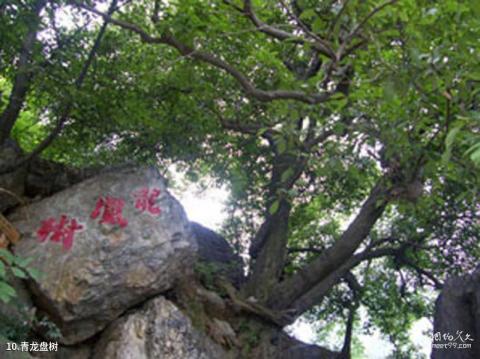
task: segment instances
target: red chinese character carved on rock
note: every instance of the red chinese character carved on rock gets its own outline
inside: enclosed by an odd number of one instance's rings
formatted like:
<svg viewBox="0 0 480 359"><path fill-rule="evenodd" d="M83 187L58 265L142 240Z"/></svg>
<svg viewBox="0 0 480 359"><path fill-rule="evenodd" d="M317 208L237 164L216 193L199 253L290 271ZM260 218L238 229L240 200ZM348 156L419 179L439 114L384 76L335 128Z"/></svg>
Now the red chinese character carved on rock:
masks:
<svg viewBox="0 0 480 359"><path fill-rule="evenodd" d="M83 229L83 226L78 223L75 218L69 220L66 215L61 215L60 220L57 224L55 218L50 218L46 220L42 221L41 226L37 231L37 236L39 241L44 243L49 237L52 242L58 242L62 241L64 250L68 250L72 247L75 233L77 231Z"/></svg>
<svg viewBox="0 0 480 359"><path fill-rule="evenodd" d="M100 197L97 202L95 208L92 212L90 216L92 219L96 219L100 215L103 209L102 216L100 222L102 224L110 224L114 225L117 224L123 228L127 226L128 222L122 215L123 208L125 204L124 200L106 196L108 197Z"/></svg>
<svg viewBox="0 0 480 359"><path fill-rule="evenodd" d="M145 187L133 192L133 196L135 200L135 208L139 209L142 213L147 211L151 214L155 215L159 215L161 213L161 209L155 205L156 201L160 194L161 190L157 188L151 190L147 187Z"/></svg>

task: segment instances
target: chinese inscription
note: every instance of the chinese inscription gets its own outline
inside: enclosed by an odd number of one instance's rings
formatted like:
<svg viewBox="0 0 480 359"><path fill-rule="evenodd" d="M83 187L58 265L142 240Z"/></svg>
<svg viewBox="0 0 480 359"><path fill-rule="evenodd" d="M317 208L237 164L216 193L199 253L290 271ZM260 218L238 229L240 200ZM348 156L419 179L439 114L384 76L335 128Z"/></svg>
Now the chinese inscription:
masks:
<svg viewBox="0 0 480 359"><path fill-rule="evenodd" d="M72 247L74 239L75 233L83 228L83 226L79 224L75 218L69 219L69 217L65 215L61 215L60 220L57 222L56 218L51 217L46 220L42 221L41 226L37 231L37 236L39 241L43 242L49 239L54 242L62 242L64 250L68 250Z"/></svg>
<svg viewBox="0 0 480 359"><path fill-rule="evenodd" d="M63 213L58 221L52 217L41 222L41 225L37 232L38 241L43 242L49 240L53 242L62 242L64 250L71 250L76 232L84 228L83 225L79 224L75 218L70 218ZM123 217L123 210L126 202L122 199L109 196L100 196L97 201L94 209L90 214L90 218L94 220L100 218L99 224L117 225L121 228L128 226L128 220ZM161 189L155 188L144 187L132 192L134 206L142 213L146 212L153 215L157 216L161 214L161 208L157 205L157 201L161 193Z"/></svg>
<svg viewBox="0 0 480 359"><path fill-rule="evenodd" d="M58 351L58 342L37 342L35 341L31 342L27 342L25 341L20 343L20 345L14 342L6 342L6 351L11 351L32 352L49 352Z"/></svg>
<svg viewBox="0 0 480 359"><path fill-rule="evenodd" d="M133 196L135 200L135 208L139 209L142 213L146 211L153 215L158 215L161 213L161 209L156 205L156 201L159 196L161 192L159 188L155 188L150 191L149 187L145 187L133 192Z"/></svg>
<svg viewBox="0 0 480 359"><path fill-rule="evenodd" d="M113 225L118 224L122 229L128 225L128 221L124 218L122 214L123 208L125 204L124 200L107 196L108 197L100 197L97 202L95 208L90 215L90 219L95 219L101 216L100 224L111 224Z"/></svg>

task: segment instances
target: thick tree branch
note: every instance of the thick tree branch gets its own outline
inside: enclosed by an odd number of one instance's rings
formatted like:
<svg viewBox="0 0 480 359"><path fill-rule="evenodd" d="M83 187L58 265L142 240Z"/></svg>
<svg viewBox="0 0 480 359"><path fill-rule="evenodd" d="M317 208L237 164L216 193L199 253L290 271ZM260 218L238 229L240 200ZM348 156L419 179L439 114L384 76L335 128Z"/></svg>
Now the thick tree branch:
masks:
<svg viewBox="0 0 480 359"><path fill-rule="evenodd" d="M352 255L358 248L362 242L367 236L378 219L382 214L386 207L389 201L389 193L382 179L372 190L368 198L361 208L359 213L345 231L337 242L331 247L325 250L318 258L278 285L273 292L275 295L269 300L274 307L279 307L288 308L303 295L308 292L318 284L322 282L339 268L349 261Z"/></svg>
<svg viewBox="0 0 480 359"><path fill-rule="evenodd" d="M397 2L397 0L390 0L376 7L351 31L347 37L346 42L348 42L356 36L357 36L360 31L371 18L376 14L388 6L393 4Z"/></svg>
<svg viewBox="0 0 480 359"><path fill-rule="evenodd" d="M415 243L407 242L394 247L387 247L376 249L375 248L378 243L383 243L390 242L392 238L385 238L379 242L367 246L365 250L357 254L352 256L342 265L324 279L318 283L310 290L294 302L289 308L279 307L276 309L286 310L290 313L288 325L292 322L299 316L312 307L321 303L323 299L330 291L333 287L339 283L342 278L345 279L351 289L355 292L361 292L361 286L350 271L359 264L365 261L369 261L373 259L388 256L394 256L400 263L412 268L420 275L429 278L434 284L436 289L441 289L444 285L434 275L420 267L405 257L405 250L408 248L417 248ZM315 248L299 248L302 250L310 251L315 253L320 252Z"/></svg>
<svg viewBox="0 0 480 359"><path fill-rule="evenodd" d="M357 24L343 40L341 45L337 52L337 59L340 60L342 59L353 51L353 48L346 49L348 45L351 41L353 39L359 34L361 30L372 17L382 10L388 6L393 4L397 2L397 0L390 0L376 7L361 21Z"/></svg>
<svg viewBox="0 0 480 359"><path fill-rule="evenodd" d="M337 91L335 90L309 94L301 91L279 90L270 90L270 91L259 89L240 71L230 64L216 56L193 48L181 42L171 34L163 34L158 37L151 36L137 25L113 18L109 15L89 6L74 2L79 7L103 17L106 21L138 34L143 42L154 44L164 44L174 48L182 55L197 60L204 62L223 70L234 78L239 84L247 95L260 101L265 102L269 102L277 100L295 100L312 105L326 102Z"/></svg>
<svg viewBox="0 0 480 359"><path fill-rule="evenodd" d="M307 34L311 36L315 40L310 41L280 29L276 28L265 23L258 18L253 10L252 5L250 0L244 0L244 6L241 12L246 15L257 28L260 31L281 41L287 40L291 41L295 43L302 44L308 43L316 50L320 53L332 59L335 59L335 53L332 49L330 44L325 40L307 30ZM306 30L302 27L301 27L304 31Z"/></svg>
<svg viewBox="0 0 480 359"><path fill-rule="evenodd" d="M255 135L265 127L261 125L262 124L249 122L250 123L241 122L237 120L226 119L222 113L219 109L212 106L211 110L218 119L222 127L226 129L246 134Z"/></svg>
<svg viewBox="0 0 480 359"><path fill-rule="evenodd" d="M277 155L276 160L273 170L269 197L274 199L267 204L267 208L271 208L273 200L278 200L279 206L278 214L271 215L267 212L265 221L261 226L254 239L250 248L250 255L252 259L256 259L252 270L253 275L247 287L248 293L256 295L259 299L266 300L265 295L269 294L271 285L280 279L286 259L288 251L287 245L288 239L288 220L290 213L290 204L287 199L277 195L281 191L286 192L292 187L304 171L306 164L306 157L295 157L287 155ZM333 134L333 131L324 131L314 139L313 143L307 143L308 147L313 145L324 140ZM283 178L285 171L291 171L291 175L284 179ZM305 148L309 151L310 147ZM266 285L267 281L271 284Z"/></svg>
<svg viewBox="0 0 480 359"><path fill-rule="evenodd" d="M329 293L332 288L340 282L342 278L348 277L349 271L362 262L369 260L386 256L394 256L401 252L405 248L401 247L396 248L384 248L372 251L366 250L349 258L346 262L313 287L313 288L299 298L288 307L290 312L294 313L290 319L293 320L314 306L320 304L325 296ZM287 307L280 306L278 309L285 310Z"/></svg>
<svg viewBox="0 0 480 359"><path fill-rule="evenodd" d="M348 308L349 311L346 324L344 340L341 352L339 359L351 359L351 345L353 332L353 328L356 311L357 311L360 305L360 298L363 291L362 287L355 276L349 271L344 278L353 293L353 299Z"/></svg>
<svg viewBox="0 0 480 359"><path fill-rule="evenodd" d="M277 154L275 158L269 190L269 200L267 203L268 212L265 214L266 218L261 226L251 244L250 254L253 261L251 274L246 291L260 300L265 301L271 293L272 288L278 283L282 274L287 255L288 227L289 215L290 217L291 204L285 192L288 191L302 174L306 164L305 159L287 154ZM278 207L273 213L269 213L274 203L278 203ZM287 171L292 173L285 177Z"/></svg>
<svg viewBox="0 0 480 359"><path fill-rule="evenodd" d="M350 271L345 274L344 278L346 282L354 294L354 297L358 297L363 289L363 288L358 281L354 274ZM378 258L378 252L377 254L373 254L372 257L366 259L368 260L376 258ZM396 254L396 250L394 249L393 248L391 254ZM390 254L387 251L385 255ZM401 248L397 249L401 251ZM377 255L377 257L374 256Z"/></svg>
<svg viewBox="0 0 480 359"><path fill-rule="evenodd" d="M329 32L328 37L330 37L341 18L347 7L349 2L349 0L345 0L340 10L333 21L329 27Z"/></svg>
<svg viewBox="0 0 480 359"><path fill-rule="evenodd" d="M351 357L351 347L353 327L356 311L358 308L358 303L354 303L350 306L346 324L344 340L339 358L340 359L350 359Z"/></svg>
<svg viewBox="0 0 480 359"><path fill-rule="evenodd" d="M299 17L295 12L291 11L287 4L282 0L278 1L280 2L282 6L285 10L287 14L297 25L306 35L312 38L322 44L330 46L325 41L316 34L311 31L308 27ZM333 56L333 51L332 54Z"/></svg>
<svg viewBox="0 0 480 359"><path fill-rule="evenodd" d="M430 280L434 285L435 289L440 290L443 288L443 283L439 280L431 273L420 267L410 260L408 259L404 256L402 256L399 260L400 262L413 269L421 276L424 276Z"/></svg>
<svg viewBox="0 0 480 359"><path fill-rule="evenodd" d="M24 104L31 80L32 74L31 61L33 49L36 41L36 37L40 22L40 13L46 4L47 0L37 0L34 4L31 15L32 17L27 24L27 32L23 41L17 67L12 91L7 105L0 117L0 147L7 140Z"/></svg>
<svg viewBox="0 0 480 359"><path fill-rule="evenodd" d="M314 134L315 126L312 126L309 130L307 137L304 142L304 147L306 151L310 152L313 147L324 142L331 136L335 134L335 132L332 128L330 129L326 129L321 132L317 135ZM362 118L362 115L355 117L345 117L337 123L343 125L343 129L342 133L338 134L338 136L345 136L349 132L354 121ZM332 125L335 126L336 124Z"/></svg>
<svg viewBox="0 0 480 359"><path fill-rule="evenodd" d="M353 302L349 306L349 311L346 324L344 340L341 352L339 359L351 359L351 345L353 333L353 327L354 323L355 315L360 305L360 296L361 288L358 282L354 276L350 273L349 273L347 281L352 290L354 294Z"/></svg>
<svg viewBox="0 0 480 359"><path fill-rule="evenodd" d="M247 291L259 299L264 299L265 295L259 294L260 289L262 293L270 291L272 285L265 285L266 282L276 283L281 275L286 255L286 247L288 227L288 219L290 214L291 206L286 198L278 199L278 208L273 215L268 213L265 220L260 227L252 241L249 251L253 263L252 267L252 277L249 283L252 283ZM269 202L268 208L271 208L272 201Z"/></svg>
<svg viewBox="0 0 480 359"><path fill-rule="evenodd" d="M323 249L312 247L289 247L288 249L288 253L304 252L311 253L321 254L323 251Z"/></svg>
<svg viewBox="0 0 480 359"><path fill-rule="evenodd" d="M274 135L276 131L275 131L270 128L274 125L262 125L255 123L242 123L237 120L229 120L223 117L222 113L217 109L214 106L211 110L218 119L222 127L227 130L231 130L236 132L250 135L255 136L259 135L260 136L267 140L272 148L275 148L275 142Z"/></svg>

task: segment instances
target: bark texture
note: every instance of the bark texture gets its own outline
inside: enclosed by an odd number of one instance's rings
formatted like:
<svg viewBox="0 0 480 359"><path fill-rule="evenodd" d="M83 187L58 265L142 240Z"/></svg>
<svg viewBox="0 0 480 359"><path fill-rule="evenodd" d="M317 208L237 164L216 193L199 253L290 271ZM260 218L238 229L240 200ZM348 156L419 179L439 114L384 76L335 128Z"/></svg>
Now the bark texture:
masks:
<svg viewBox="0 0 480 359"><path fill-rule="evenodd" d="M480 357L480 267L474 273L460 277L454 277L447 280L441 293L436 303L434 321L434 330L432 354L432 359L476 359ZM472 347L464 348L458 348L465 343ZM448 338L451 334L452 338Z"/></svg>

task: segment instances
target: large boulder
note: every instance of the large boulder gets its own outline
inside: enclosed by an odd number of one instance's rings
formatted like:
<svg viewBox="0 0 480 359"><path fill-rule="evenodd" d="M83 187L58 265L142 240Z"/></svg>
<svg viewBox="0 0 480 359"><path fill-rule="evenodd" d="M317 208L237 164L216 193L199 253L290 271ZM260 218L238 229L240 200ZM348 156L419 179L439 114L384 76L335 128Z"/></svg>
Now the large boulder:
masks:
<svg viewBox="0 0 480 359"><path fill-rule="evenodd" d="M480 358L480 269L477 269L474 273L460 277L454 277L447 280L436 303L435 309L432 351L432 359L475 359Z"/></svg>
<svg viewBox="0 0 480 359"><path fill-rule="evenodd" d="M140 309L122 317L112 323L102 335L94 350L92 359L146 359L151 358L174 359L180 358L185 359L229 359L229 353L203 333L193 327L190 319L171 302L162 297L158 297L148 302Z"/></svg>
<svg viewBox="0 0 480 359"><path fill-rule="evenodd" d="M37 306L47 312L59 326L63 335L61 342L68 344L78 343L94 335L129 308L173 287L176 280L191 271L197 250L197 243L192 234L190 224L180 204L168 192L158 171L152 168L135 168L129 167L104 173L67 189L15 213L9 218L23 236L13 251L19 256L32 258L31 266L44 274L41 279L30 283L30 288L34 295Z"/></svg>
<svg viewBox="0 0 480 359"><path fill-rule="evenodd" d="M344 356L339 352L335 352L325 348L316 345L308 344L299 341L288 336L284 335L280 341L280 345L276 346L277 352L272 356L279 359L341 359L351 358L348 356Z"/></svg>
<svg viewBox="0 0 480 359"><path fill-rule="evenodd" d="M230 279L237 287L244 279L243 263L240 257L236 255L227 241L223 237L211 230L195 222L191 223L193 233L198 243L198 252L199 260L209 265L215 266L215 270L220 274Z"/></svg>

